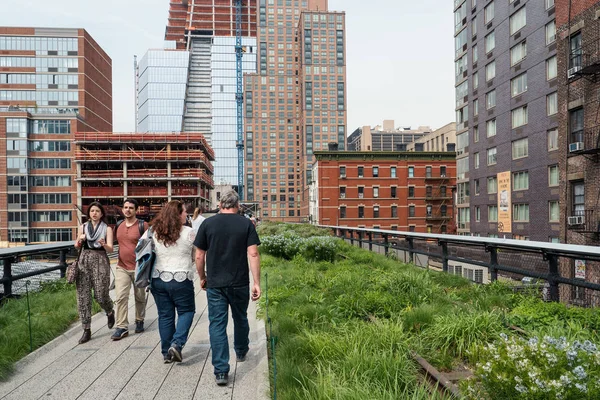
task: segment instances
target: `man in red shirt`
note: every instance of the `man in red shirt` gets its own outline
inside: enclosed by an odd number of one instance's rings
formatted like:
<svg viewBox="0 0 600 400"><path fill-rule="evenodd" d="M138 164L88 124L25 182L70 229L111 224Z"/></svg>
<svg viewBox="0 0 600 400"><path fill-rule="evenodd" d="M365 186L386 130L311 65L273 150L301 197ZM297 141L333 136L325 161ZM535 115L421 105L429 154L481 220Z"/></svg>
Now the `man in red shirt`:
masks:
<svg viewBox="0 0 600 400"><path fill-rule="evenodd" d="M119 340L129 335L128 329L129 325L128 318L128 301L131 287L134 283L136 262L135 249L139 239L148 228L148 224L145 222L136 218L136 212L138 208L138 202L134 199L126 199L122 208L125 219L118 222L115 231L115 236L119 245L118 256L115 278L116 302L116 329L111 338L113 340ZM144 331L144 323L146 299L145 288L136 288L134 285L135 305L135 333L140 333Z"/></svg>

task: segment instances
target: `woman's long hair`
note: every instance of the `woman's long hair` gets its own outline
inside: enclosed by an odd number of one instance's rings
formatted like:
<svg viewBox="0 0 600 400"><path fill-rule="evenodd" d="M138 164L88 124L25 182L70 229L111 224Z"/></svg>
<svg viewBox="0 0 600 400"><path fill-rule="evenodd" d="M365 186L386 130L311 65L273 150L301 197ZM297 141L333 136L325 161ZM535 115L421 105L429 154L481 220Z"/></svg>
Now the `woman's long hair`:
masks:
<svg viewBox="0 0 600 400"><path fill-rule="evenodd" d="M200 207L196 207L193 214L192 219L193 220L195 220L197 218L201 211Z"/></svg>
<svg viewBox="0 0 600 400"><path fill-rule="evenodd" d="M184 211L182 202L178 200L172 200L165 205L158 214L158 216L153 219L150 224L157 239L161 241L166 246L174 245L177 241L179 239L182 226L181 215Z"/></svg>

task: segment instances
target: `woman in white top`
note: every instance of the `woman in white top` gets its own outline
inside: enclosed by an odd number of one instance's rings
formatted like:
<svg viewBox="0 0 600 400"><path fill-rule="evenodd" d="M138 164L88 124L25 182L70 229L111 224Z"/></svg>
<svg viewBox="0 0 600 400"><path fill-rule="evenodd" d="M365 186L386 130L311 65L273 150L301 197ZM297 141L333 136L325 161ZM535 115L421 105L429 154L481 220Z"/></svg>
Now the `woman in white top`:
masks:
<svg viewBox="0 0 600 400"><path fill-rule="evenodd" d="M152 278L151 291L154 297L158 312L159 330L161 341L161 349L165 363L182 361L182 350L187 340L195 311L195 298L193 281L195 269L191 256L195 234L192 228L184 226L187 217L187 213L182 203L176 199L166 204L157 217L150 223L155 244L156 261L154 267ZM177 312L177 323L174 321Z"/></svg>

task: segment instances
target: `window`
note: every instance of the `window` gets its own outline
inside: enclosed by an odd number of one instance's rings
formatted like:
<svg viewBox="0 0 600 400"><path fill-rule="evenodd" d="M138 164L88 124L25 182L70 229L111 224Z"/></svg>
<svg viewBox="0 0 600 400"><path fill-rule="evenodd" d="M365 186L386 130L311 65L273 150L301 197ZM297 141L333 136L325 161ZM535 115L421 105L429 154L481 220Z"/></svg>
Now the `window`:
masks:
<svg viewBox="0 0 600 400"><path fill-rule="evenodd" d="M560 213L559 208L559 202L557 201L550 201L549 204L549 222L559 222Z"/></svg>
<svg viewBox="0 0 600 400"><path fill-rule="evenodd" d="M582 36L580 31L570 36L570 49L569 64L568 68L570 69L574 68L578 69L581 68L582 62Z"/></svg>
<svg viewBox="0 0 600 400"><path fill-rule="evenodd" d="M492 32L485 36L485 50L486 54L492 51L495 47L495 33L493 30Z"/></svg>
<svg viewBox="0 0 600 400"><path fill-rule="evenodd" d="M476 71L473 75L473 90L477 90L478 88L478 74Z"/></svg>
<svg viewBox="0 0 600 400"><path fill-rule="evenodd" d="M521 94L527 90L527 74L526 72L516 77L511 80L511 96L514 97L520 94Z"/></svg>
<svg viewBox="0 0 600 400"><path fill-rule="evenodd" d="M427 178L431 178L432 176L432 167L430 166L426 166L426 176Z"/></svg>
<svg viewBox="0 0 600 400"><path fill-rule="evenodd" d="M485 68L486 74L486 81L488 81L494 78L496 74L495 69L496 71L495 65L495 61L493 61L488 64L487 64Z"/></svg>
<svg viewBox="0 0 600 400"><path fill-rule="evenodd" d="M363 198L364 196L364 187L360 186L358 188L358 198Z"/></svg>
<svg viewBox="0 0 600 400"><path fill-rule="evenodd" d="M583 142L583 138L584 122L583 120L584 114L583 108L579 108L577 109L569 111L569 135L570 143Z"/></svg>
<svg viewBox="0 0 600 400"><path fill-rule="evenodd" d="M557 114L558 110L557 97L557 92L555 92L548 95L547 96L547 115L550 116L556 114Z"/></svg>
<svg viewBox="0 0 600 400"><path fill-rule="evenodd" d="M440 166L440 177L446 177L446 166Z"/></svg>
<svg viewBox="0 0 600 400"><path fill-rule="evenodd" d="M527 107L526 105L522 107L520 107L511 111L512 123L512 127L513 129L524 125L528 123L528 118Z"/></svg>
<svg viewBox="0 0 600 400"><path fill-rule="evenodd" d="M488 24L494 17L494 1L491 1L484 9L484 24Z"/></svg>
<svg viewBox="0 0 600 400"><path fill-rule="evenodd" d="M512 159L515 160L521 158L527 157L528 155L528 138L524 138L522 139L516 140L512 142Z"/></svg>
<svg viewBox="0 0 600 400"><path fill-rule="evenodd" d="M527 204L514 204L513 207L513 220L517 222L528 222L529 220L529 205Z"/></svg>
<svg viewBox="0 0 600 400"><path fill-rule="evenodd" d="M545 8L548 9L554 6L555 2L555 0L545 0Z"/></svg>
<svg viewBox="0 0 600 400"><path fill-rule="evenodd" d="M488 206L488 222L497 222L498 220L498 209L496 205L492 205L494 206Z"/></svg>
<svg viewBox="0 0 600 400"><path fill-rule="evenodd" d="M486 134L488 138L496 135L496 120L495 118L491 120L486 121Z"/></svg>
<svg viewBox="0 0 600 400"><path fill-rule="evenodd" d="M473 117L478 116L478 99L474 99L473 106Z"/></svg>
<svg viewBox="0 0 600 400"><path fill-rule="evenodd" d="M472 62L473 64L477 63L478 59L478 52L477 45L474 45L472 49ZM476 89L475 86L474 89Z"/></svg>
<svg viewBox="0 0 600 400"><path fill-rule="evenodd" d="M475 37L477 34L477 20L476 16L472 18L471 29L472 37Z"/></svg>
<svg viewBox="0 0 600 400"><path fill-rule="evenodd" d="M364 167L360 166L358 168L358 177L360 178L364 177Z"/></svg>
<svg viewBox="0 0 600 400"><path fill-rule="evenodd" d="M346 187L340 187L339 190L339 198L345 198L346 196ZM285 198L285 195L282 196Z"/></svg>
<svg viewBox="0 0 600 400"><path fill-rule="evenodd" d="M478 126L474 126L473 129L474 142L476 143L479 142L479 131Z"/></svg>
<svg viewBox="0 0 600 400"><path fill-rule="evenodd" d="M358 209L358 218L364 218L364 206L359 206Z"/></svg>
<svg viewBox="0 0 600 400"><path fill-rule="evenodd" d="M522 61L525 58L527 54L527 50L526 41L524 40L511 48L510 52L511 62L511 66L513 66L518 63Z"/></svg>
<svg viewBox="0 0 600 400"><path fill-rule="evenodd" d="M558 150L558 130L559 129L556 128L549 130L547 132L547 139L548 151Z"/></svg>
<svg viewBox="0 0 600 400"><path fill-rule="evenodd" d="M408 197L411 198L415 196L415 187L413 186L409 186L408 189Z"/></svg>
<svg viewBox="0 0 600 400"><path fill-rule="evenodd" d="M474 182L474 191L476 196L480 195L480 183L479 179L475 179Z"/></svg>
<svg viewBox="0 0 600 400"><path fill-rule="evenodd" d="M395 206L391 206L391 217L393 218L397 218L398 216L397 210L397 206L393 205Z"/></svg>
<svg viewBox="0 0 600 400"><path fill-rule="evenodd" d="M554 20L549 23L545 25L546 42L546 46L556 41L556 24Z"/></svg>
<svg viewBox="0 0 600 400"><path fill-rule="evenodd" d="M496 92L497 91L493 90L487 93L486 94L486 109L488 109L488 110L495 107L496 105Z"/></svg>
<svg viewBox="0 0 600 400"><path fill-rule="evenodd" d="M497 162L497 156L496 158L497 152L497 148L495 147L493 148L487 149L487 165L495 165Z"/></svg>
<svg viewBox="0 0 600 400"><path fill-rule="evenodd" d="M397 196L397 187L393 186L391 188L390 197L392 198L396 198Z"/></svg>
<svg viewBox="0 0 600 400"><path fill-rule="evenodd" d="M373 177L378 177L379 175L379 168L377 167L373 167L372 171L373 175Z"/></svg>
<svg viewBox="0 0 600 400"><path fill-rule="evenodd" d="M373 217L375 218L379 218L379 206L374 206L373 209Z"/></svg>
<svg viewBox="0 0 600 400"><path fill-rule="evenodd" d="M340 209L340 218L346 218L346 208L345 206L341 206Z"/></svg>
<svg viewBox="0 0 600 400"><path fill-rule="evenodd" d="M573 182L572 185L572 216L584 216L585 212L585 191L584 182Z"/></svg>
<svg viewBox="0 0 600 400"><path fill-rule="evenodd" d="M520 9L512 15L511 15L509 20L510 22L510 35L512 35L521 29L526 25L526 7L523 7Z"/></svg>
<svg viewBox="0 0 600 400"><path fill-rule="evenodd" d="M379 196L379 187L373 187L373 196L374 198L378 198Z"/></svg>
<svg viewBox="0 0 600 400"><path fill-rule="evenodd" d="M487 180L487 193L490 194L496 194L497 192L497 177L495 176L491 177L488 177Z"/></svg>
<svg viewBox="0 0 600 400"><path fill-rule="evenodd" d="M339 171L340 169L340 176L341 178L345 178L346 176L346 167L344 166L340 166Z"/></svg>
<svg viewBox="0 0 600 400"><path fill-rule="evenodd" d="M414 168L413 166L409 166L408 169L408 177L410 178L414 178Z"/></svg>
<svg viewBox="0 0 600 400"><path fill-rule="evenodd" d="M479 156L479 152L475 152L477 153L474 153L474 169L479 169L480 161Z"/></svg>
<svg viewBox="0 0 600 400"><path fill-rule="evenodd" d="M480 208L481 207L477 206L475 208L475 220L476 222L480 222L481 218Z"/></svg>
<svg viewBox="0 0 600 400"><path fill-rule="evenodd" d="M549 80L555 79L557 76L557 58L558 57L554 56L546 60L546 79Z"/></svg>
<svg viewBox="0 0 600 400"><path fill-rule="evenodd" d="M554 187L559 185L559 170L558 165L552 165L548 167L548 186L550 187Z"/></svg>
<svg viewBox="0 0 600 400"><path fill-rule="evenodd" d="M390 169L390 177L392 178L396 178L397 176L396 174L397 170L396 172L396 167L392 166Z"/></svg>
<svg viewBox="0 0 600 400"><path fill-rule="evenodd" d="M407 216L411 217L415 217L415 206L413 205L409 205L409 215Z"/></svg>
<svg viewBox="0 0 600 400"><path fill-rule="evenodd" d="M516 191L523 190L527 190L529 187L529 179L528 172L526 171L520 171L522 172L517 172L513 173L513 190Z"/></svg>

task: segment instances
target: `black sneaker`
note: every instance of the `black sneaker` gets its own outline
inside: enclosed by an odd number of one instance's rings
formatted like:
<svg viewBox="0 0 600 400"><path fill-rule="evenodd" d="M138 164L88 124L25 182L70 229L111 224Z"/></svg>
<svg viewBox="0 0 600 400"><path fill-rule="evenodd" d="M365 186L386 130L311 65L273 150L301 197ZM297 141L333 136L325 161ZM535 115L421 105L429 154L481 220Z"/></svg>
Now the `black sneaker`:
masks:
<svg viewBox="0 0 600 400"><path fill-rule="evenodd" d="M140 333L144 332L144 321L136 321L135 333Z"/></svg>
<svg viewBox="0 0 600 400"><path fill-rule="evenodd" d="M112 329L115 323L115 316L114 311L109 312L111 313L107 313L107 325L108 329Z"/></svg>
<svg viewBox="0 0 600 400"><path fill-rule="evenodd" d="M239 362L243 362L247 359L246 358L248 352L246 352L242 355L236 354L236 361Z"/></svg>
<svg viewBox="0 0 600 400"><path fill-rule="evenodd" d="M169 364L173 362L173 361L170 354L166 354L163 356L164 364Z"/></svg>
<svg viewBox="0 0 600 400"><path fill-rule="evenodd" d="M168 354L174 362L181 362L182 360L182 354L181 352L182 350L180 346L176 344L173 344L168 350Z"/></svg>
<svg viewBox="0 0 600 400"><path fill-rule="evenodd" d="M226 373L217 373L215 378L216 380L216 384L219 386L226 386L228 383L228 374Z"/></svg>
<svg viewBox="0 0 600 400"><path fill-rule="evenodd" d="M113 341L117 341L128 336L128 330L123 328L117 328L111 337L111 338Z"/></svg>

